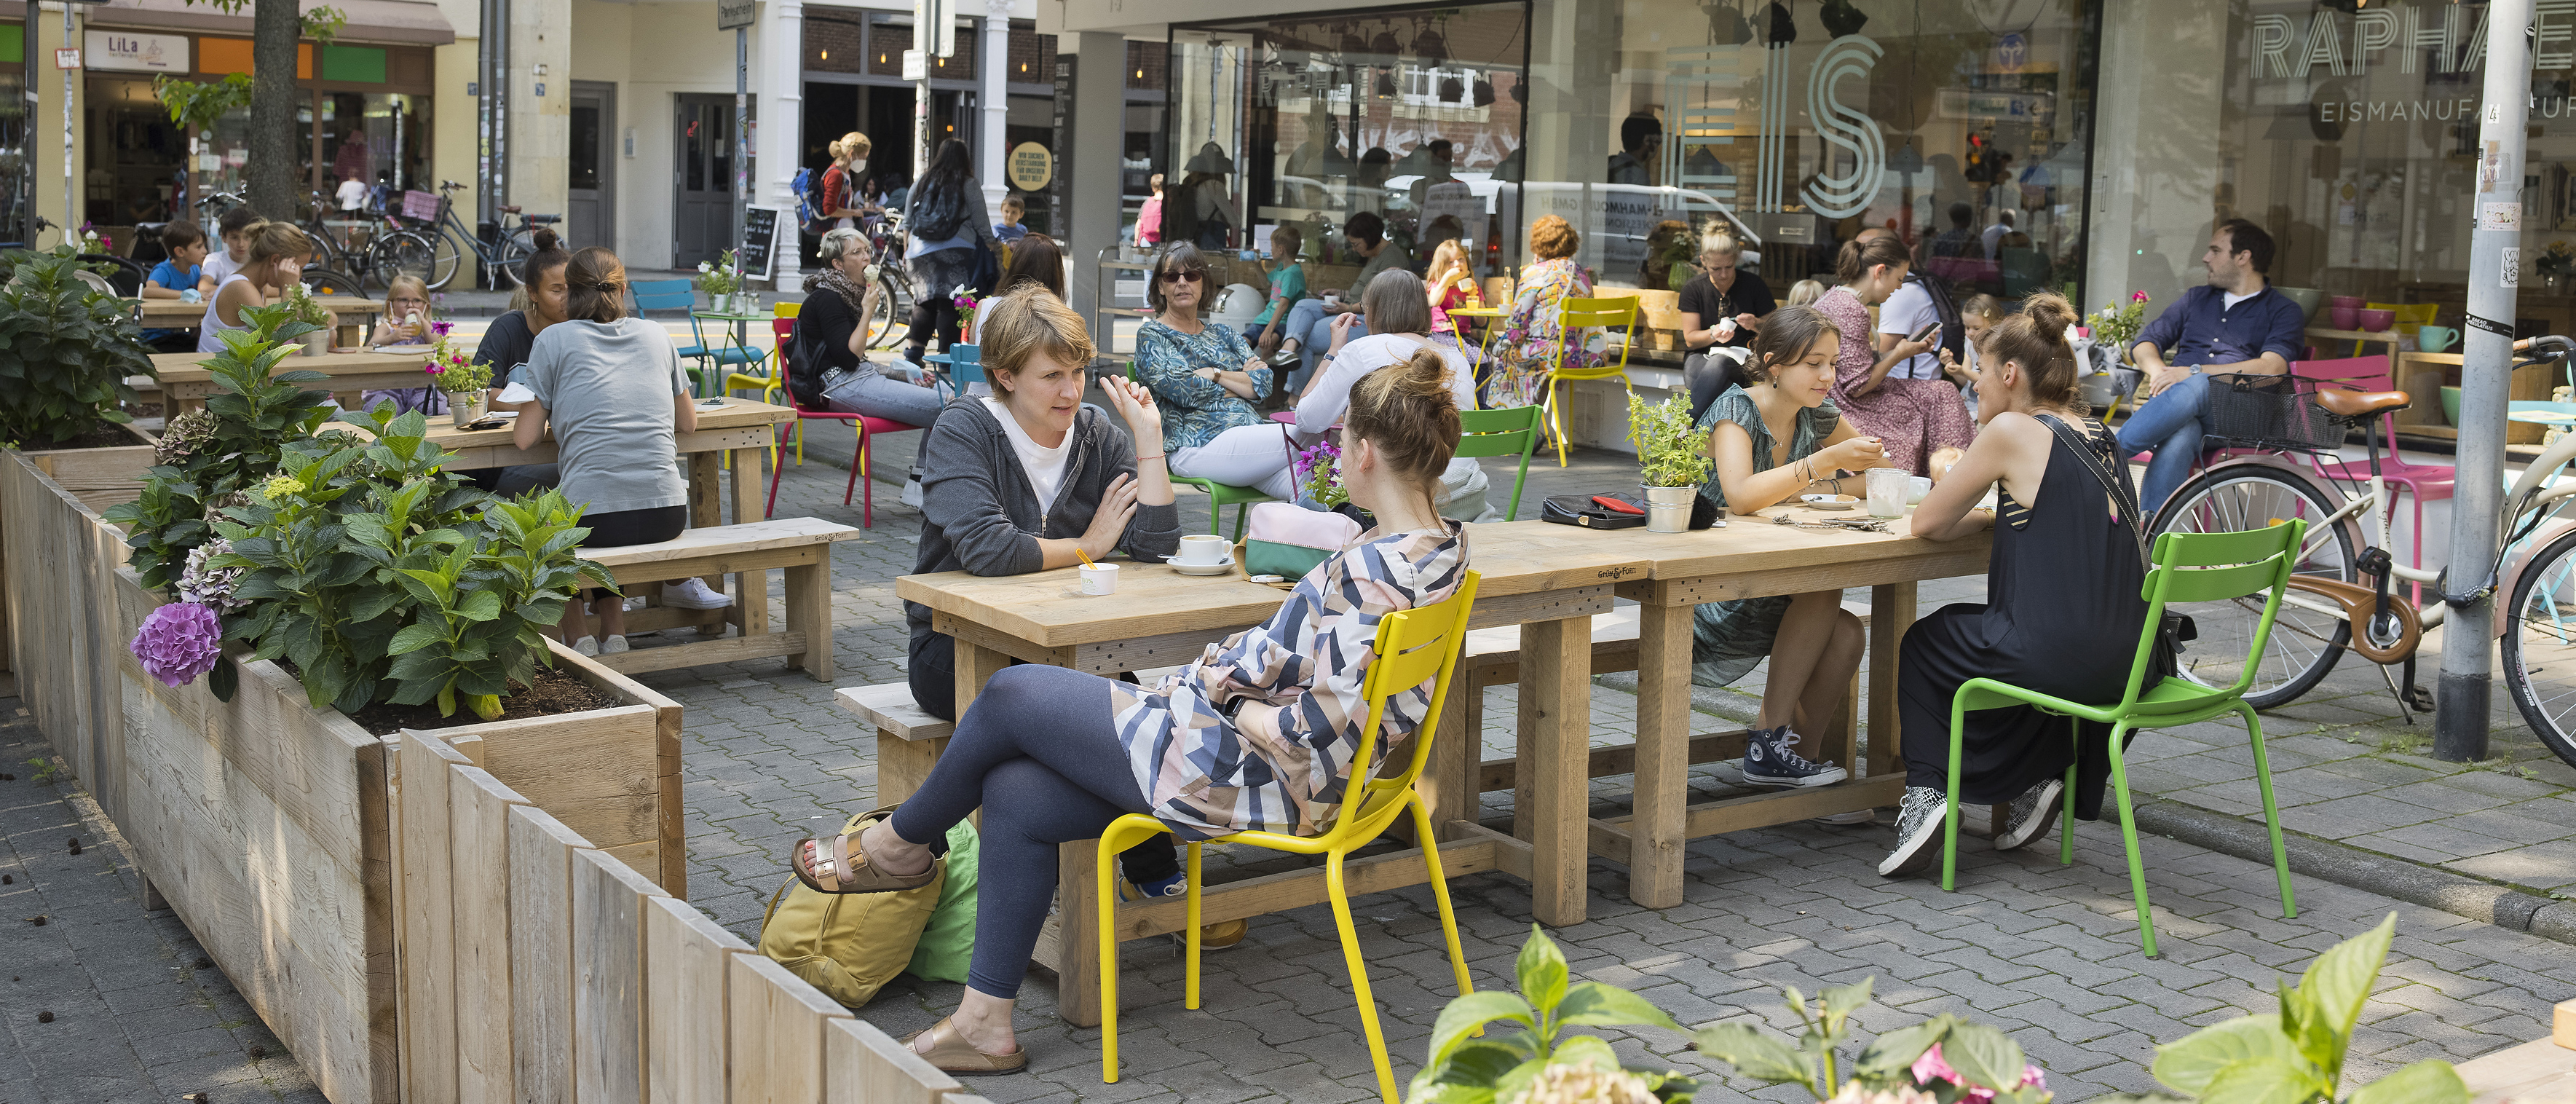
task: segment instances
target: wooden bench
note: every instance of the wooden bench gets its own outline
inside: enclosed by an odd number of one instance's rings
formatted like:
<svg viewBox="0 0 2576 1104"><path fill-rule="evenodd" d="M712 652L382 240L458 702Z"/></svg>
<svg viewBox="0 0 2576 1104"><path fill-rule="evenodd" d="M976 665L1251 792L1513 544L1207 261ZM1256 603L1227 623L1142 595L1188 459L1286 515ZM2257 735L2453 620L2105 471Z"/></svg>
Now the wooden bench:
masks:
<svg viewBox="0 0 2576 1104"><path fill-rule="evenodd" d="M2569 1104L2576 1101L2576 1001L2566 1001L2554 1006L2552 1030L2549 1037L2502 1049L2457 1065L2457 1072L2470 1091L2474 1104Z"/></svg>
<svg viewBox="0 0 2576 1104"><path fill-rule="evenodd" d="M861 529L815 518L801 517L690 529L668 542L582 551L585 557L607 569L620 588L631 594L659 590L646 585L698 575L719 586L723 575L734 575L732 608L708 611L656 608L628 613L629 634L683 625L732 622L743 630L740 637L642 649L596 657L604 665L628 674L783 655L823 682L833 676L830 545L861 536ZM770 632L764 571L775 568L785 571L785 631Z"/></svg>
<svg viewBox="0 0 2576 1104"><path fill-rule="evenodd" d="M955 726L926 712L917 705L908 684L894 684L839 688L834 695L842 706L867 720L876 730L876 806L903 802L920 788L947 745Z"/></svg>

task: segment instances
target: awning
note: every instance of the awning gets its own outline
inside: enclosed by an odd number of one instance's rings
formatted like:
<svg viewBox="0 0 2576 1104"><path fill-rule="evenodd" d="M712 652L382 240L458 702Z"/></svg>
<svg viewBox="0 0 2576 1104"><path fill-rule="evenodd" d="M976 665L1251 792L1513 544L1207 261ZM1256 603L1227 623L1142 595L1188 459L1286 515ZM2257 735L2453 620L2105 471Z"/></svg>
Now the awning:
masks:
<svg viewBox="0 0 2576 1104"><path fill-rule="evenodd" d="M346 13L347 21L336 41L372 44L447 45L456 41L456 33L437 4L426 0L303 0L303 9L327 5ZM183 0L110 0L104 4L81 5L88 26L156 30L180 30L245 37L252 35L253 21L246 15L227 15L203 4L192 5Z"/></svg>

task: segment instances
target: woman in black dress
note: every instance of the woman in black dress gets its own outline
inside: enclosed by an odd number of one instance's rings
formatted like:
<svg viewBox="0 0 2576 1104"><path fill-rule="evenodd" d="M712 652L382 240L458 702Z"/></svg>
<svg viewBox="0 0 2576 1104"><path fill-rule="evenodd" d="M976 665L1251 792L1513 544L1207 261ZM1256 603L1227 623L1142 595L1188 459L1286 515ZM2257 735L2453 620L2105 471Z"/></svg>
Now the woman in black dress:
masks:
<svg viewBox="0 0 2576 1104"><path fill-rule="evenodd" d="M1915 511L1911 531L1930 540L1948 540L1993 527L1987 604L1951 604L1917 622L1903 640L1897 688L1907 780L1893 853L1878 868L1885 877L1919 872L1939 856L1943 831L1953 694L1969 679L1984 677L2080 702L2118 701L2126 688L2147 606L2140 594L2144 571L2132 527L2083 456L2058 432L2062 427L2127 487L2127 467L2112 459L2112 437L2076 395L2076 364L2063 336L2076 314L2063 297L2041 292L1983 336L1976 381L1982 426L1971 447ZM2018 849L2049 829L2067 798L2062 780L2076 753L2067 719L2019 706L1967 713L1962 745L1960 797L1964 806L2011 803L1997 850ZM2108 727L2087 724L2075 814L2089 820L2098 815ZM1997 511L1976 507L1987 488L2001 482Z"/></svg>

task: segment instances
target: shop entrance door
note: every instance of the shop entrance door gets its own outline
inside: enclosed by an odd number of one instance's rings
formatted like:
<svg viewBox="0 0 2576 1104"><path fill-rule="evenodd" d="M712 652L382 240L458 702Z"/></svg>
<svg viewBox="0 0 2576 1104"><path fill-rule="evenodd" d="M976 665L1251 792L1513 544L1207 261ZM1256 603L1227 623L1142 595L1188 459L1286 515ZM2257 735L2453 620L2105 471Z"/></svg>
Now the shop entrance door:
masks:
<svg viewBox="0 0 2576 1104"><path fill-rule="evenodd" d="M576 81L572 86L568 159L566 244L573 248L601 245L615 249L614 180L616 128L614 83Z"/></svg>
<svg viewBox="0 0 2576 1104"><path fill-rule="evenodd" d="M734 193L734 106L732 96L684 94L677 96L675 130L677 152L674 175L673 266L690 269L702 261L714 261L731 245L736 201Z"/></svg>

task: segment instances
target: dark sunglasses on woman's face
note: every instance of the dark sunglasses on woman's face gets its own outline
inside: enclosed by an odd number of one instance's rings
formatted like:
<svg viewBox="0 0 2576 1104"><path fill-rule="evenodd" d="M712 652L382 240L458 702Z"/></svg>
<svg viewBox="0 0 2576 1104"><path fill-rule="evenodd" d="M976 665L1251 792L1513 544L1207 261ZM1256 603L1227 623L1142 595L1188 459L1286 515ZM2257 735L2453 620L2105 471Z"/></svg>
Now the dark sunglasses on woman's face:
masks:
<svg viewBox="0 0 2576 1104"><path fill-rule="evenodd" d="M1178 283L1198 283L1204 279L1204 273L1196 270L1162 272L1161 278L1167 282Z"/></svg>

